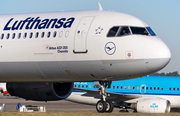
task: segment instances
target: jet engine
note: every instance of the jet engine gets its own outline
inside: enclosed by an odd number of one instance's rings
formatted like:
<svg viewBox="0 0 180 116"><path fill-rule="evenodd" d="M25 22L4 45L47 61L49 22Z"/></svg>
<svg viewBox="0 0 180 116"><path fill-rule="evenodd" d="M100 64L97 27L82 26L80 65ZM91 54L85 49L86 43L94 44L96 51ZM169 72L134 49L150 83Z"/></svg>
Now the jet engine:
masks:
<svg viewBox="0 0 180 116"><path fill-rule="evenodd" d="M27 100L44 101L46 101L61 100L66 98L71 94L73 87L74 83L56 83L50 82L52 83L7 83L6 88L10 95L19 97L23 98Z"/></svg>
<svg viewBox="0 0 180 116"><path fill-rule="evenodd" d="M150 99L146 99L138 101L136 104L132 104L131 107L133 108L138 112L153 113L166 113L170 112L170 101L165 99L159 98L152 98Z"/></svg>

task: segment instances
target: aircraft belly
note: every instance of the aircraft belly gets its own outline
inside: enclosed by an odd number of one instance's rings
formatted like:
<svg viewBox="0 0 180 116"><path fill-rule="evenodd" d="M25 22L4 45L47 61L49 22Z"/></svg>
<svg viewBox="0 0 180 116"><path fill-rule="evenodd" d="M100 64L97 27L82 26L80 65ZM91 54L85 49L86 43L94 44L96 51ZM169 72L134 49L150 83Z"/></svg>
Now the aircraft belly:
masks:
<svg viewBox="0 0 180 116"><path fill-rule="evenodd" d="M102 62L100 60L98 61L50 61L38 62L40 61L34 62L1 62L0 65L0 81L3 82L35 82L40 81L38 82L43 82L68 81L86 81L101 80L104 76L105 78L106 74L105 71L101 71ZM99 78L91 76L93 75L97 75L98 77ZM99 67L99 71L98 69Z"/></svg>
<svg viewBox="0 0 180 116"><path fill-rule="evenodd" d="M27 78L28 77L33 77L32 79L36 77L43 77L43 76L39 71L37 67L35 62L21 62L23 63L17 62L1 62L0 65L0 81L8 82L16 80L26 80ZM25 76L26 78L24 78Z"/></svg>
<svg viewBox="0 0 180 116"><path fill-rule="evenodd" d="M121 80L130 79L140 77L144 75L145 76L149 71L149 70L146 66L143 59L133 59L131 60L104 60L102 61L105 67L106 67L105 70L107 70L110 75L108 76L110 77L106 79Z"/></svg>
<svg viewBox="0 0 180 116"><path fill-rule="evenodd" d="M130 60L132 61L124 60L112 60L114 61L108 60L104 61L98 60L94 60L90 61L89 60L85 61L46 61L42 62L36 61L38 62L1 62L0 65L0 81L3 82L25 82L29 81L36 82L51 82L60 81L58 82L65 81L86 81L107 80L120 80L129 79L137 77L142 76L144 72L147 72L148 70L144 64L143 65L144 60Z"/></svg>

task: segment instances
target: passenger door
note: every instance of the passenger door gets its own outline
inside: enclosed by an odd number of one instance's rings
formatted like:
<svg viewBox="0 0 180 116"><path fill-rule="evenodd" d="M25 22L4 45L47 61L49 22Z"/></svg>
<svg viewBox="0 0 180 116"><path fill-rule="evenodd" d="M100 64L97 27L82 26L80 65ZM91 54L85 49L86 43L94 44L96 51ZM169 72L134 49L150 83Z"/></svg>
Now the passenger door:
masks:
<svg viewBox="0 0 180 116"><path fill-rule="evenodd" d="M86 41L88 33L88 32L94 18L93 16L88 16L90 17L83 17L80 21L76 30L74 42L74 48L73 52L76 53L86 53L88 52L86 43L87 39Z"/></svg>
<svg viewBox="0 0 180 116"><path fill-rule="evenodd" d="M146 93L146 84L145 86L144 84L140 86L140 93Z"/></svg>

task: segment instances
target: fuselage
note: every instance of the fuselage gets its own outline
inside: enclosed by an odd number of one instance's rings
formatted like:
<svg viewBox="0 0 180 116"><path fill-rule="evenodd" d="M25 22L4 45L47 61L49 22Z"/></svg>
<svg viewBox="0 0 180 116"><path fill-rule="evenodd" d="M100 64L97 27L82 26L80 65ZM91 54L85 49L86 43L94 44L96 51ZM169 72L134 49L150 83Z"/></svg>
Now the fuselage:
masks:
<svg viewBox="0 0 180 116"><path fill-rule="evenodd" d="M113 81L110 88L106 89L109 94L114 94L111 96L112 95L109 96L113 101L118 102L135 103L140 100L146 99L157 98L162 98L170 101L171 105L171 108L180 108L180 87L179 85L180 79L179 77L165 76L146 76L148 77L144 77L135 79L119 81ZM94 83L90 82L85 82L79 83L81 82L78 82L74 83L74 89L82 89L82 92L76 91L72 92L72 94L67 99L78 102L92 104L96 104L100 95L97 94L92 94L91 96L91 91L88 95L86 92L86 90L91 90L96 91L99 89L95 88L94 87ZM118 96L114 97L113 95L119 95L119 98ZM85 97L89 95L89 97L85 98ZM78 99L74 100L76 99L74 98L80 98ZM120 96L125 96L123 97Z"/></svg>
<svg viewBox="0 0 180 116"><path fill-rule="evenodd" d="M169 50L165 43L154 34L147 24L140 20L130 15L115 12L105 11L76 11L72 12L63 12L47 13L27 14L5 15L0 16L0 59L0 82L62 82L85 81L97 81L95 80L108 81L131 79L142 76L158 71L167 65L170 59L171 55ZM126 35L117 34L123 32L123 28L129 29L129 33ZM138 30L144 30L144 33L138 33Z"/></svg>

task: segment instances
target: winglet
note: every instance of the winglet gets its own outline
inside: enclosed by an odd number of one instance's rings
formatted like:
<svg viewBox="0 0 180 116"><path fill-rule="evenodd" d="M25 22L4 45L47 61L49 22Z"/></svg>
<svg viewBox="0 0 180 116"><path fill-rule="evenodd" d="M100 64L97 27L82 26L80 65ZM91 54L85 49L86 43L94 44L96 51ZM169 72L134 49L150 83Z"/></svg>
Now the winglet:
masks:
<svg viewBox="0 0 180 116"><path fill-rule="evenodd" d="M100 3L98 2L99 7L99 11L102 11L103 9Z"/></svg>

